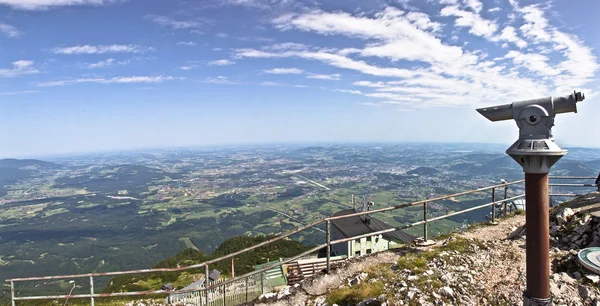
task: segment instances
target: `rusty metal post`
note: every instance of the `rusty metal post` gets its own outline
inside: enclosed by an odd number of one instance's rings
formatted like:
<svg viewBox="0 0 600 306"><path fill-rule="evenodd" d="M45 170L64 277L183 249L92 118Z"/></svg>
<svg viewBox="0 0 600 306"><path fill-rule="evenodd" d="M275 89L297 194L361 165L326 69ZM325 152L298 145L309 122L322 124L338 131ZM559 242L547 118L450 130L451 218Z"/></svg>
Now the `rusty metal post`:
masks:
<svg viewBox="0 0 600 306"><path fill-rule="evenodd" d="M235 257L232 257L231 260L231 267L232 273L231 271L232 278L235 278L235 267L234 263Z"/></svg>
<svg viewBox="0 0 600 306"><path fill-rule="evenodd" d="M14 282L12 281L10 282L11 298L11 305L14 306L16 305L14 298L15 298L15 293Z"/></svg>
<svg viewBox="0 0 600 306"><path fill-rule="evenodd" d="M327 254L326 265L326 273L329 274L330 272L330 260L331 246L330 244L331 240L330 229L331 225L331 221L327 219L326 224L326 250Z"/></svg>
<svg viewBox="0 0 600 306"><path fill-rule="evenodd" d="M527 280L525 305L551 305L549 285L549 273L550 269L549 262L549 219L548 186L548 174L525 173L526 205L526 268Z"/></svg>
<svg viewBox="0 0 600 306"><path fill-rule="evenodd" d="M209 265L206 265L205 268L205 298L206 306L210 305L209 304L209 289L208 291L209 283Z"/></svg>
<svg viewBox="0 0 600 306"><path fill-rule="evenodd" d="M90 296L91 306L94 306L95 303L94 298L94 289L93 276L90 275Z"/></svg>
<svg viewBox="0 0 600 306"><path fill-rule="evenodd" d="M424 202L423 205L423 219L425 223L424 224L424 242L427 242L428 240L428 224L427 220L428 220L427 202Z"/></svg>

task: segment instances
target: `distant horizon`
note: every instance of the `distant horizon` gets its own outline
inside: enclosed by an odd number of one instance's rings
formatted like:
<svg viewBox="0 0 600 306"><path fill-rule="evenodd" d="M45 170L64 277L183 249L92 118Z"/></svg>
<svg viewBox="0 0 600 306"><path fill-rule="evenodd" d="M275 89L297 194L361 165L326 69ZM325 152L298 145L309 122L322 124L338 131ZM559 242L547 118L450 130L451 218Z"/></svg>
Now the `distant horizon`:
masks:
<svg viewBox="0 0 600 306"><path fill-rule="evenodd" d="M42 154L30 154L10 156L0 156L0 159L38 159L38 160L75 157L84 157L99 154L112 154L133 153L145 151L176 150L189 150L216 149L221 148L225 149L237 147L245 147L250 148L254 147L285 146L301 146L305 147L323 145L382 145L405 144L427 144L440 145L444 144L459 145L477 145L502 146L502 150L508 149L512 143L459 142L421 141L298 141L296 142L282 142L246 143L218 143L201 145L152 147L91 151L82 151L64 152L46 155ZM600 150L600 146L595 147L560 145L566 149L596 149Z"/></svg>

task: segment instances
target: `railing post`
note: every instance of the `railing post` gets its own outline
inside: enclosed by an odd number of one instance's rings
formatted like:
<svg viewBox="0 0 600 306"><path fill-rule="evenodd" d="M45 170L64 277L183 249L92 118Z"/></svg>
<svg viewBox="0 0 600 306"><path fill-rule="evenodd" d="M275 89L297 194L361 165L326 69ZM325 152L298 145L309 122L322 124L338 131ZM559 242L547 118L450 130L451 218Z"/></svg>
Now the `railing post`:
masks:
<svg viewBox="0 0 600 306"><path fill-rule="evenodd" d="M17 305L15 303L14 297L15 299L15 292L14 283L12 280L10 283L11 290L10 288L11 292L11 305L13 306Z"/></svg>
<svg viewBox="0 0 600 306"><path fill-rule="evenodd" d="M235 263L234 265L235 256L231 258L231 266L232 274L232 278L235 278Z"/></svg>
<svg viewBox="0 0 600 306"><path fill-rule="evenodd" d="M505 201L503 202L504 206L504 214L507 215L508 215L507 207L508 209L508 207L506 199L507 199L507 195L508 187L507 182L504 182L505 186L504 187L504 199Z"/></svg>
<svg viewBox="0 0 600 306"><path fill-rule="evenodd" d="M209 285L209 265L206 265L205 268L205 298L206 306L210 305L209 304L209 293L208 289Z"/></svg>
<svg viewBox="0 0 600 306"><path fill-rule="evenodd" d="M93 277L94 276L90 275L90 296L91 306L94 306L94 288Z"/></svg>
<svg viewBox="0 0 600 306"><path fill-rule="evenodd" d="M428 221L427 223L428 215L427 206L427 202L424 202L423 205L423 219L425 223L424 224L424 242L427 242L428 240Z"/></svg>
<svg viewBox="0 0 600 306"><path fill-rule="evenodd" d="M226 306L226 284L223 284L223 306Z"/></svg>
<svg viewBox="0 0 600 306"><path fill-rule="evenodd" d="M330 262L331 244L330 246L331 238L330 228L331 226L331 222L332 221L328 220L326 222L326 245L327 243L326 250L327 254L326 265L326 273L329 274L330 272Z"/></svg>
<svg viewBox="0 0 600 306"><path fill-rule="evenodd" d="M496 224L495 217L496 213L495 208L496 208L495 203L496 201L495 188L492 188L492 210L491 214L492 214L491 220L491 224Z"/></svg>
<svg viewBox="0 0 600 306"><path fill-rule="evenodd" d="M248 302L248 298L249 296L248 292L249 288L248 289L249 285L249 281L247 276L245 279L245 302Z"/></svg>
<svg viewBox="0 0 600 306"><path fill-rule="evenodd" d="M263 273L265 272L261 272L260 276L261 282L261 295L264 294L264 278Z"/></svg>

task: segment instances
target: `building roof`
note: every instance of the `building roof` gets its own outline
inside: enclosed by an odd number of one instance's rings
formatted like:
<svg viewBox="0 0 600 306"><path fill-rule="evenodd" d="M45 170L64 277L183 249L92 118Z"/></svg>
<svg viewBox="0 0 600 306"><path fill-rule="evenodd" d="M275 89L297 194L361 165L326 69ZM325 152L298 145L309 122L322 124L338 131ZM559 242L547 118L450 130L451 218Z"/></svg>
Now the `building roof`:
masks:
<svg viewBox="0 0 600 306"><path fill-rule="evenodd" d="M393 228L393 227L386 223L373 217L370 217L371 220L369 225L365 221L365 216L354 216L342 219L331 220L332 224L347 238L370 233ZM413 242L416 238L416 237L400 230L397 230L393 232L382 234L382 236L388 240L393 241L407 243ZM357 212L353 209L346 209L336 213L332 216L339 216L351 214Z"/></svg>

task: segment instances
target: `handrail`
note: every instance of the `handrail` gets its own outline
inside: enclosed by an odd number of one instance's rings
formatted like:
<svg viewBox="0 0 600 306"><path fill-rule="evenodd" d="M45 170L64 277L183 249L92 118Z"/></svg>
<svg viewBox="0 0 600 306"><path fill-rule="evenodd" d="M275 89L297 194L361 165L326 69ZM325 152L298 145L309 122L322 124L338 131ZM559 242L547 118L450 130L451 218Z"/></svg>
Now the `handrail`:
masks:
<svg viewBox="0 0 600 306"><path fill-rule="evenodd" d="M205 267L208 271L208 266L215 263L238 255L275 242L323 223L329 223L334 220L384 212L423 204L426 213L427 203L484 191L492 190L492 202L484 204L432 218L427 218L425 213L424 220L397 227L361 235L331 241L329 227L327 226L326 238L328 243L322 244L295 256L287 259L217 284L210 285L200 291L206 292L217 287L224 286L240 279L249 277L288 263L326 247L336 244L410 228L472 211L487 207L492 206L492 215L497 204L505 203L524 197L524 193L507 199L506 194L508 186L523 183L524 179L495 185L489 186L448 195L421 200L373 210L332 217L323 218L312 223L287 232L278 236L250 247L195 265L173 268L160 268L81 274L49 276L7 279L6 281L11 283L11 297L14 306L14 301L23 300L60 299L75 298L91 298L93 306L93 299L99 297L135 296L140 295L155 295L179 293L198 291L198 289L179 290L175 292L161 290L132 292L98 293L72 295L40 296L18 297L14 296L14 282L26 281L89 277L91 285L93 282L93 277L160 272L180 271ZM595 187L597 184L569 184L556 183L548 185L553 186L576 187ZM571 176L551 176L550 179L595 179L595 177ZM505 188L504 199L495 200L495 188ZM577 196L573 194L550 194L550 196ZM329 271L329 257L327 263L327 271ZM206 297L208 302L208 294Z"/></svg>

